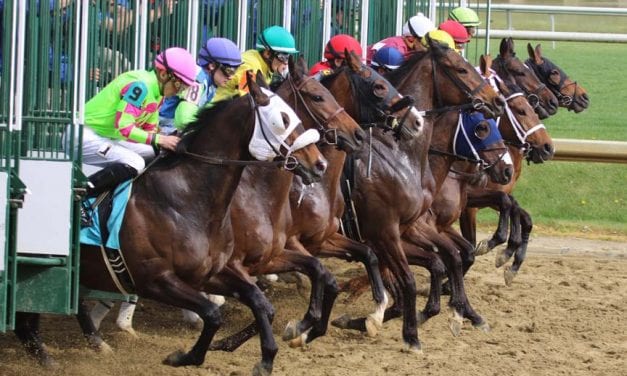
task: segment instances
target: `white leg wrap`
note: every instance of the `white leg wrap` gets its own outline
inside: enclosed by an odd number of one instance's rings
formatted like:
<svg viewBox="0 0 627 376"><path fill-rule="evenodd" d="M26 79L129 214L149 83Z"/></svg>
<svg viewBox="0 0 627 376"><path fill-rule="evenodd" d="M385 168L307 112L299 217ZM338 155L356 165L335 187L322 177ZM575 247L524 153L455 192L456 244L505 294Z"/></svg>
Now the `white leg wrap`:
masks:
<svg viewBox="0 0 627 376"><path fill-rule="evenodd" d="M94 306L89 313L89 315L96 329L99 329L102 321L107 314L114 305L114 301L98 301Z"/></svg>

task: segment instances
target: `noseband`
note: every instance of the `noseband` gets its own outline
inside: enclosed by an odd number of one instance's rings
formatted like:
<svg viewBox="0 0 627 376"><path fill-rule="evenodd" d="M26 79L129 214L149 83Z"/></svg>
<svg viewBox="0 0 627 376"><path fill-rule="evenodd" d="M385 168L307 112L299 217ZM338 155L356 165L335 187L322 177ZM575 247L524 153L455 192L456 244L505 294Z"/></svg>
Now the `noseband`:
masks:
<svg viewBox="0 0 627 376"><path fill-rule="evenodd" d="M320 139L319 144L325 144L334 146L338 145L338 128L328 128L328 126L332 120L341 113L346 111L343 107L340 107L333 113L326 118L322 118L313 113L307 104L301 92L303 88L309 80L316 80L312 77L304 77L300 85L296 86L291 75L290 74L288 81L295 97L294 104L294 110L296 110L298 103L296 99L300 100L307 113L314 122L321 136Z"/></svg>

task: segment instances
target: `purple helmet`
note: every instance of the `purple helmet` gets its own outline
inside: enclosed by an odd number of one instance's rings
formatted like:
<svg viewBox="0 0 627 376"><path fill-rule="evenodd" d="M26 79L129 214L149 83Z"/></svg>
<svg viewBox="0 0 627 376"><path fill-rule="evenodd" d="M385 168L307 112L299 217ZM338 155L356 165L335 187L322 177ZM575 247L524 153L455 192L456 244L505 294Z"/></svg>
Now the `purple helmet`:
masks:
<svg viewBox="0 0 627 376"><path fill-rule="evenodd" d="M389 46L384 46L376 52L372 59L371 65L375 67L383 67L387 69L392 70L396 69L402 65L405 59L402 53L397 49L393 47Z"/></svg>
<svg viewBox="0 0 627 376"><path fill-rule="evenodd" d="M198 65L204 67L210 63L217 63L229 66L236 67L242 64L241 52L235 43L228 39L224 38L210 38L203 46L199 52L197 61Z"/></svg>
<svg viewBox="0 0 627 376"><path fill-rule="evenodd" d="M154 62L155 67L165 70L181 80L187 85L191 85L195 82L195 78L197 73L197 68L193 56L185 49L178 47L171 47L158 54Z"/></svg>

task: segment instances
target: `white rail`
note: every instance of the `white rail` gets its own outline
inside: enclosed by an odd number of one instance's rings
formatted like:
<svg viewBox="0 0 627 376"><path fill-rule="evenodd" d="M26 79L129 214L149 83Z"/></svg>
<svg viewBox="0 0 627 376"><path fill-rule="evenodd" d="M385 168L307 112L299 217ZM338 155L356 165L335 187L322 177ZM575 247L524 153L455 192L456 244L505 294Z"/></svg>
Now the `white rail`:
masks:
<svg viewBox="0 0 627 376"><path fill-rule="evenodd" d="M555 14L569 14L592 15L620 15L627 16L627 8L595 7L558 6L530 5L508 4L491 4L490 7L492 11L513 11L521 13L532 13ZM478 4L478 9L483 11L487 10L487 4Z"/></svg>
<svg viewBox="0 0 627 376"><path fill-rule="evenodd" d="M504 38L511 37L517 39L530 39L537 40L562 41L600 42L621 43L627 43L627 34L594 33L578 32L566 32L544 31L503 30L498 30L490 29L490 38ZM484 30L479 30L478 35L480 37L485 37L486 33Z"/></svg>

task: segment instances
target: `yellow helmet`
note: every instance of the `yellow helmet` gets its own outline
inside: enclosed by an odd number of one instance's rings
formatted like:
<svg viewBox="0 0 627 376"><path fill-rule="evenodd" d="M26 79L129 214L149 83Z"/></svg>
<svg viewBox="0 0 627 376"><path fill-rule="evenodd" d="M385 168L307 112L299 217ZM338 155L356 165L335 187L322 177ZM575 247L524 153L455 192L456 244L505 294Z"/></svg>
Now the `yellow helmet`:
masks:
<svg viewBox="0 0 627 376"><path fill-rule="evenodd" d="M428 48L429 47L428 38L434 41L444 45L452 49L455 49L455 42L450 34L442 30L432 30L423 37L421 41L424 46Z"/></svg>

